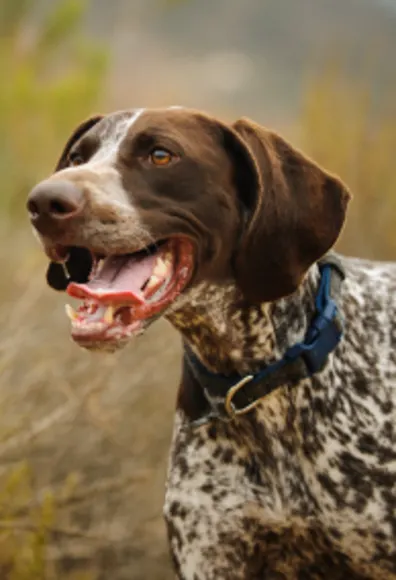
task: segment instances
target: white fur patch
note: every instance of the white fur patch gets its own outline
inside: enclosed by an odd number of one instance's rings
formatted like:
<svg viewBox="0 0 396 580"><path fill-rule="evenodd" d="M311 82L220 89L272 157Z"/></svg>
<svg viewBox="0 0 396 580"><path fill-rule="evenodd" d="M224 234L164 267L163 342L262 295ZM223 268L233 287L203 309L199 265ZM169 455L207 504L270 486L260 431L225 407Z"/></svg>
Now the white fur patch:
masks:
<svg viewBox="0 0 396 580"><path fill-rule="evenodd" d="M115 165L117 155L120 145L127 135L130 129L144 111L144 109L138 109L132 117L124 118L117 121L109 132L109 135L103 140L98 149L89 161L78 166L64 169L53 176L54 179L62 179L66 177L81 185L88 193L88 197L97 205L105 205L116 206L119 211L123 208L129 214L133 212L130 197L123 187L120 174Z"/></svg>
<svg viewBox="0 0 396 580"><path fill-rule="evenodd" d="M85 166L91 166L99 164L111 164L115 159L120 145L126 136L129 130L141 115L144 111L144 109L138 109L132 117L124 119L117 124L109 138L103 141L103 142L98 150Z"/></svg>

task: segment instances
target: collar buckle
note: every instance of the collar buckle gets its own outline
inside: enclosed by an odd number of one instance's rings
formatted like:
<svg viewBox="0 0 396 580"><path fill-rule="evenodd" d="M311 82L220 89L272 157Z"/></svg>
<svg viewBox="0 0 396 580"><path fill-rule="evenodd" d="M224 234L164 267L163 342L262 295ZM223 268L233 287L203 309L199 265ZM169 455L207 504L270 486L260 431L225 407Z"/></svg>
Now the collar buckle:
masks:
<svg viewBox="0 0 396 580"><path fill-rule="evenodd" d="M247 375L229 389L227 393L225 398L224 405L226 411L229 418L233 419L238 416L247 413L255 407L256 407L260 400L261 399L256 399L251 403L241 408L237 408L233 403L233 399L237 392L242 388L248 383L254 379L254 375Z"/></svg>

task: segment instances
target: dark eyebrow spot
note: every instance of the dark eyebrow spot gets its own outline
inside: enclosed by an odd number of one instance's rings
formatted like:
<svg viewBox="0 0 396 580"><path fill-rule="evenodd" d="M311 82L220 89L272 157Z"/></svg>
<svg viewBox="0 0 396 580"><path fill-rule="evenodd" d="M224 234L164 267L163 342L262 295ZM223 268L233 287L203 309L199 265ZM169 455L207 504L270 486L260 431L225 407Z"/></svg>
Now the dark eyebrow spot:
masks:
<svg viewBox="0 0 396 580"><path fill-rule="evenodd" d="M92 134L85 136L79 141L76 144L71 150L70 153L77 152L82 155L85 160L87 160L95 154L99 147L100 141L96 135Z"/></svg>
<svg viewBox="0 0 396 580"><path fill-rule="evenodd" d="M148 148L155 145L157 141L156 137L154 134L146 133L148 132L143 132L138 135L134 140L134 145L135 143L136 148Z"/></svg>
<svg viewBox="0 0 396 580"><path fill-rule="evenodd" d="M165 149L169 149L174 154L183 155L183 149L176 139L172 138L167 132L154 129L152 130L147 130L143 131L137 135L127 137L125 140L127 146L134 154L147 153L155 147L161 147Z"/></svg>

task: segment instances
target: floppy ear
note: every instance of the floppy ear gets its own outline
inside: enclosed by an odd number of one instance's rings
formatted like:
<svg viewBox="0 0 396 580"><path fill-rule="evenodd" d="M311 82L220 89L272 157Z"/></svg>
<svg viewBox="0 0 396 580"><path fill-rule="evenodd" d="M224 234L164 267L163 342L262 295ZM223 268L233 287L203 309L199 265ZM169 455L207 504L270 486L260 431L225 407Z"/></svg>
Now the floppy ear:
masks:
<svg viewBox="0 0 396 580"><path fill-rule="evenodd" d="M59 159L55 169L55 172L59 171L67 167L67 161L68 155L70 151L73 146L82 136L85 133L89 130L101 120L103 119L103 115L97 115L90 118L83 122L77 127L69 138Z"/></svg>
<svg viewBox="0 0 396 580"><path fill-rule="evenodd" d="M241 170L246 176L246 154L249 158L248 165L252 174L250 180L242 179L246 189L240 192L247 210L247 215L244 229L234 262L236 281L246 298L253 302L273 301L294 292L301 282L308 268L332 247L341 232L350 195L347 189L338 178L328 173L295 149L279 136L246 119L240 119L232 127L246 147L244 168L240 167L241 157L237 161L236 173Z"/></svg>

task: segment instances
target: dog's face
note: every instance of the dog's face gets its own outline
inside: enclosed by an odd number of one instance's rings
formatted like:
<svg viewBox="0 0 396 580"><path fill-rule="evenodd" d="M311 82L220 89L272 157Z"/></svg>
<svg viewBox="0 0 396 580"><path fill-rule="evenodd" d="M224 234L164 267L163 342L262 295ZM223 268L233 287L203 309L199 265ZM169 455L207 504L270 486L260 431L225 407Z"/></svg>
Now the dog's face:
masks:
<svg viewBox="0 0 396 580"><path fill-rule="evenodd" d="M298 153L279 137L247 121L240 121L230 126L198 112L179 108L161 110L134 110L91 119L78 127L67 143L53 175L34 188L27 199L30 217L50 260L47 279L51 286L81 300L83 305L75 312L69 308L73 338L83 346L116 348L141 331L153 320L165 312L189 288L202 281L220 284L234 280L249 301L273 300L293 291L312 262L328 250L337 238L343 223L348 194L342 184Z"/></svg>

